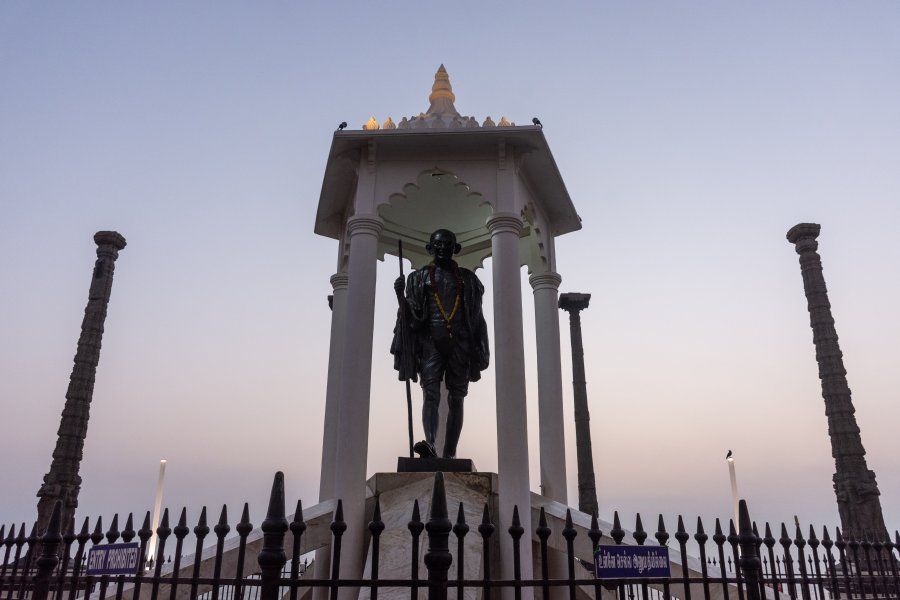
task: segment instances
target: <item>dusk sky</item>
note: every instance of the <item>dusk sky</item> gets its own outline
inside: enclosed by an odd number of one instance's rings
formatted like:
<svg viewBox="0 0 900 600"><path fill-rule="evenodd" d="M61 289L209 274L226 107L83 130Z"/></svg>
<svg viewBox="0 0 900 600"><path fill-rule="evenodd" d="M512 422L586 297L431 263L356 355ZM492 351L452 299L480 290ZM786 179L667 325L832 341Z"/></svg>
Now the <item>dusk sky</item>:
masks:
<svg viewBox="0 0 900 600"><path fill-rule="evenodd" d="M556 241L561 290L592 293L591 307L582 314L594 456L601 518L618 509L629 528L635 516L729 518L731 498L725 452L734 450L739 489L757 520L838 525L830 448L798 258L784 233L797 222L821 223L820 251L870 470L875 470L889 531L900 527L900 373L897 348L900 322L900 2L892 1L686 2L328 2L0 3L0 473L0 523L34 520L37 490L50 463L95 258L94 231L116 229L129 241L117 263L81 472L80 517L152 509L159 459L168 459L164 505L196 517L202 505L234 511L249 500L253 524L260 525L273 473L285 471L288 502L317 503L330 320L327 302L338 244L312 232L331 136L341 120L357 129L373 115L379 122L424 112L437 66L445 64L462 114L526 124L537 115L584 228ZM392 471L406 450L405 396L388 352L394 317L396 260L379 264L368 472ZM494 381L492 368L470 392L459 453L485 472L497 469ZM532 293L523 274L532 490L538 490L536 381ZM577 504L568 319L561 313L570 503ZM482 271L488 323L493 324L490 260Z"/></svg>

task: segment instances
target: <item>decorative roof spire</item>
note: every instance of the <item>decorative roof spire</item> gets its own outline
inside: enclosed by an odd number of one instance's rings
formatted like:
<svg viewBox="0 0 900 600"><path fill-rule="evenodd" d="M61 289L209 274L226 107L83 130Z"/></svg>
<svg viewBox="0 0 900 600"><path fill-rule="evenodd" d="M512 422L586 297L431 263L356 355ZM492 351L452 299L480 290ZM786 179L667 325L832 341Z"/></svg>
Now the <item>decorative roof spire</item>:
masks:
<svg viewBox="0 0 900 600"><path fill-rule="evenodd" d="M443 64L441 64L435 75L435 81L432 87L432 92L429 97L430 106L426 114L430 116L460 116L454 105L455 98L452 89L447 72Z"/></svg>

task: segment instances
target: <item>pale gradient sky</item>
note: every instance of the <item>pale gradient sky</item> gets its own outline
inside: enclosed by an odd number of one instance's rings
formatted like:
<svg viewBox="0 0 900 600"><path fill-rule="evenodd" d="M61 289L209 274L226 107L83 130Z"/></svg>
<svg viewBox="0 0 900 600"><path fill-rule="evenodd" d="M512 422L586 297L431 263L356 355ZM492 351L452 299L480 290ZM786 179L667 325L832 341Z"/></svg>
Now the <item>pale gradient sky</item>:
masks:
<svg viewBox="0 0 900 600"><path fill-rule="evenodd" d="M602 517L618 509L629 526L634 515L729 517L731 508L725 451L735 450L740 489L756 519L836 524L830 449L797 257L783 235L797 221L821 222L820 249L870 468L876 470L889 529L900 527L900 458L897 357L900 242L900 2L736 2L455 3L450 11L435 3L44 3L11 1L0 4L0 437L0 523L34 519L35 494L50 461L94 261L93 232L115 228L129 240L118 261L82 469L81 516L151 509L159 458L169 459L165 505L197 515L200 505L251 503L252 520L259 525L273 471L285 470L289 504L317 501L329 318L326 301L338 245L311 232L331 134L342 119L357 128L373 114L380 121L423 112L436 66L446 64L461 113L525 123L538 116L585 229L557 240L562 290L594 294L583 319L595 463ZM404 391L390 369L394 261L379 266L369 472L392 470L406 448ZM483 471L497 468L492 370L471 392L460 449ZM537 424L531 291L525 288L532 486L537 489ZM567 323L562 315L571 502L577 502Z"/></svg>

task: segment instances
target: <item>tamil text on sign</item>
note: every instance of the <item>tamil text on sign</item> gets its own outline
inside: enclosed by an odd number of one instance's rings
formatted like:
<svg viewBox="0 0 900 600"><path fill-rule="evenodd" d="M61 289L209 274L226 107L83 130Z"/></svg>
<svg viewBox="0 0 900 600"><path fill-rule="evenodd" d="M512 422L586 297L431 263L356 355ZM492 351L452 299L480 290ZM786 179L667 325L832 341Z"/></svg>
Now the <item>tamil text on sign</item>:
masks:
<svg viewBox="0 0 900 600"><path fill-rule="evenodd" d="M660 546L622 546L602 545L597 548L594 556L596 576L600 578L614 579L633 578L670 578L670 572L668 548Z"/></svg>

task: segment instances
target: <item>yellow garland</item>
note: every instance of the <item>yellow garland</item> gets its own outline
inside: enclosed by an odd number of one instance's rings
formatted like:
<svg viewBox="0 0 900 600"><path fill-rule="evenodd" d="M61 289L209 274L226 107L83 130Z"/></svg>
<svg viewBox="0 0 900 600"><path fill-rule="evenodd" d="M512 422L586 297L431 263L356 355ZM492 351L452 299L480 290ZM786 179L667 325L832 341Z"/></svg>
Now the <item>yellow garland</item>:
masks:
<svg viewBox="0 0 900 600"><path fill-rule="evenodd" d="M429 271L429 277L435 302L441 314L447 325L448 332L452 338L451 322L458 310L461 299L461 278L458 267L455 272L456 280L456 293L453 307L449 315L449 317L436 290L435 280L434 276L435 268L433 265Z"/></svg>

